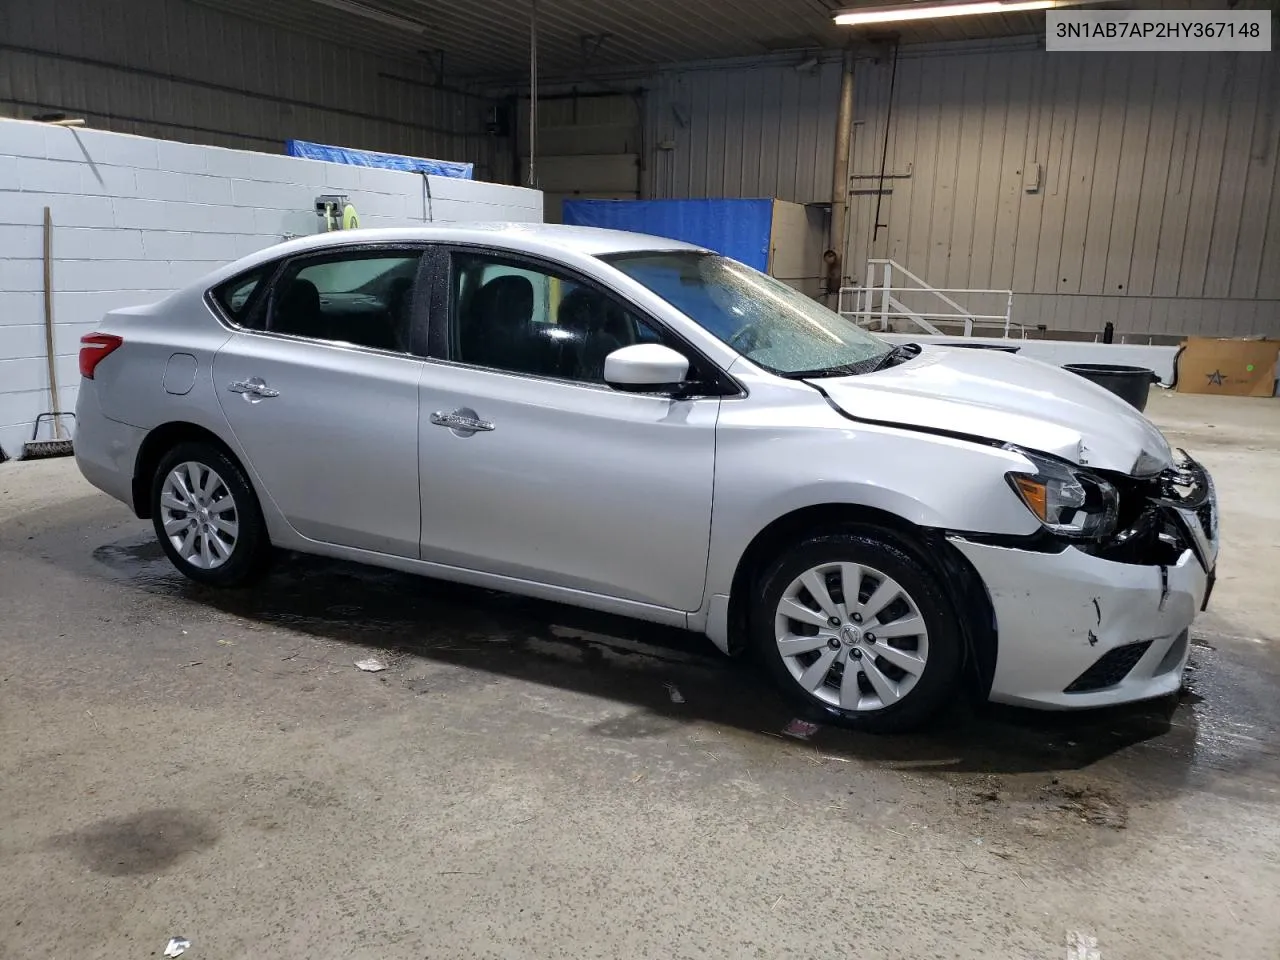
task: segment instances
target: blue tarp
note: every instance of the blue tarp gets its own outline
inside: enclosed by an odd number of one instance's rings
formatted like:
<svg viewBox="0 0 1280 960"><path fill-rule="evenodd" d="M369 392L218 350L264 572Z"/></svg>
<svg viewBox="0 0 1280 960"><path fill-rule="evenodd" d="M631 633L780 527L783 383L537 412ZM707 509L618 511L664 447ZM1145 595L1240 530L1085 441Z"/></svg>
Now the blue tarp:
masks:
<svg viewBox="0 0 1280 960"><path fill-rule="evenodd" d="M375 167L469 180L473 178L473 164L390 154L321 144L298 140L287 140L286 145L288 155L298 157L366 167Z"/></svg>
<svg viewBox="0 0 1280 960"><path fill-rule="evenodd" d="M774 202L770 199L674 199L666 200L563 200L563 223L617 229L676 239L702 246L763 271L767 271Z"/></svg>

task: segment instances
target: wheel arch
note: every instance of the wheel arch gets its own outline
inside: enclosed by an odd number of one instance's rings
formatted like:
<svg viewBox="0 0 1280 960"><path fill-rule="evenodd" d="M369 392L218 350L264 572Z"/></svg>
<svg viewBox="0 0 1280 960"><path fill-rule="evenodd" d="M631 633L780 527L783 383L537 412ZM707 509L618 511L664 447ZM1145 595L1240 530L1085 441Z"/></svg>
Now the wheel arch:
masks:
<svg viewBox="0 0 1280 960"><path fill-rule="evenodd" d="M218 448L244 471L244 465L232 449L211 430L188 421L170 421L151 430L140 445L135 461L131 489L134 513L141 519L151 519L151 489L156 469L166 453L179 443L193 441L208 443Z"/></svg>
<svg viewBox="0 0 1280 960"><path fill-rule="evenodd" d="M920 526L900 516L881 509L850 503L825 503L798 508L774 520L757 533L738 560L731 586L727 613L728 653L736 656L745 650L751 597L757 592L759 578L766 568L787 546L815 534L851 527L871 529L888 538L934 573L958 614L965 645L965 672L978 696L985 700L992 683L998 649L998 633L994 609L985 585L976 569L947 539L944 531Z"/></svg>

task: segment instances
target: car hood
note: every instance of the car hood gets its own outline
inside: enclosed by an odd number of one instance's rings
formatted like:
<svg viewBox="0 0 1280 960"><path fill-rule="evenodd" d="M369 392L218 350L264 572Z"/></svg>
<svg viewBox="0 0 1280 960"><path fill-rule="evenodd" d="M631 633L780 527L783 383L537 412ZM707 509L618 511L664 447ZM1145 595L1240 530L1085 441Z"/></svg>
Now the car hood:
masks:
<svg viewBox="0 0 1280 960"><path fill-rule="evenodd" d="M1142 457L1144 474L1165 468L1173 462L1169 445L1158 429L1138 411L1117 396L1078 375L1046 363L995 350L925 346L918 357L882 371L855 376L811 379L844 414L856 419L979 437L1048 453L1081 465L1130 474Z"/></svg>

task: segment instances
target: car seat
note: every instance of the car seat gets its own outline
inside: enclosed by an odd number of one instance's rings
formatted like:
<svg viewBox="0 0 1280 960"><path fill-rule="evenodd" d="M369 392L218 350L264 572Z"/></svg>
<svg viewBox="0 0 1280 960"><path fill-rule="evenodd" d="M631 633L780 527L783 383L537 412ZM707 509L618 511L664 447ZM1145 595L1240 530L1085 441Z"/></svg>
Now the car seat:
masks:
<svg viewBox="0 0 1280 960"><path fill-rule="evenodd" d="M270 329L275 332L314 338L324 337L326 332L320 329L322 320L320 294L313 282L295 277L276 301L271 320Z"/></svg>
<svg viewBox="0 0 1280 960"><path fill-rule="evenodd" d="M528 364L522 349L528 344L534 301L533 285L528 278L518 275L505 275L494 278L477 290L469 306L465 320L461 325L459 346L462 362L501 369L524 370Z"/></svg>

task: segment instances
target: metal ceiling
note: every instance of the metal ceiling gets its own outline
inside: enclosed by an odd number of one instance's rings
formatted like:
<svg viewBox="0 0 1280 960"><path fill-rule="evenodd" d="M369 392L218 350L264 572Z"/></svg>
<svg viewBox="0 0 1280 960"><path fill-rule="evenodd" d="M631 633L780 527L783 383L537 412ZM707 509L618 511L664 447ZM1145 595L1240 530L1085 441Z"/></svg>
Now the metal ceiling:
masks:
<svg viewBox="0 0 1280 960"><path fill-rule="evenodd" d="M880 3L817 0L536 0L540 73L548 78L569 77L601 69L762 55L784 51L804 52L840 48L855 36L847 29L832 24L833 11ZM445 80L515 78L528 73L530 0L197 0L202 3L280 27L320 35L347 46L438 63L442 55ZM1024 35L1043 31L1043 13L1015 13L890 25L903 44ZM355 12L352 8L376 11L373 17Z"/></svg>

